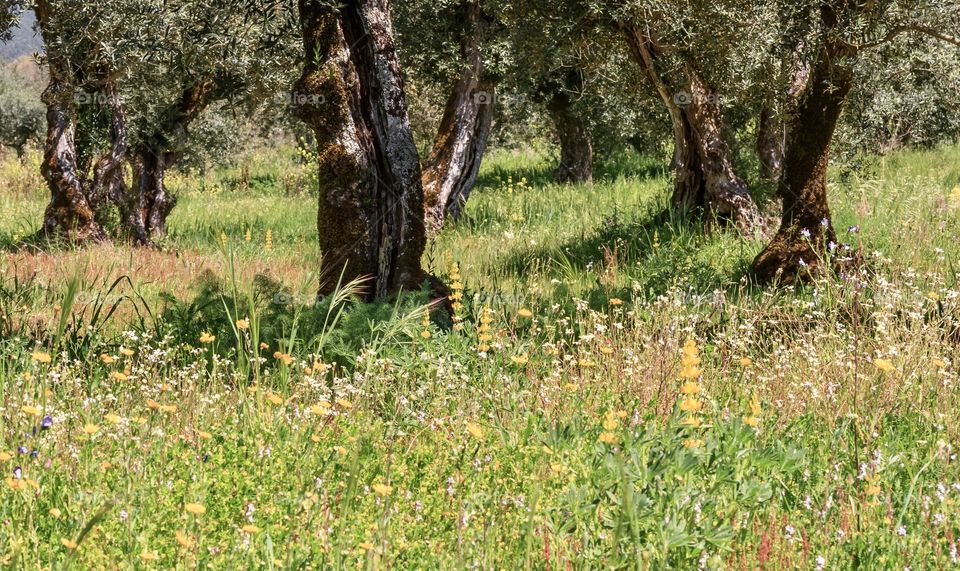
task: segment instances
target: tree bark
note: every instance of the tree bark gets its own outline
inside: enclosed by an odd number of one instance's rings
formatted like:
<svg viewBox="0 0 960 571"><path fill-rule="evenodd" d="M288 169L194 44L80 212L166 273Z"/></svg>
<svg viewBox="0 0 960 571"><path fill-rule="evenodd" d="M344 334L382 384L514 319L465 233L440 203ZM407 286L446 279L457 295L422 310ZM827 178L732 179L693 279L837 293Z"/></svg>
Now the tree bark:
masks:
<svg viewBox="0 0 960 571"><path fill-rule="evenodd" d="M497 78L491 77L484 68L481 48L489 25L479 3L469 2L466 7L467 30L460 39L464 69L452 89L446 104L432 151L423 166L423 189L427 223L431 231L439 231L446 217L457 220L476 181L491 128Z"/></svg>
<svg viewBox="0 0 960 571"><path fill-rule="evenodd" d="M662 51L650 36L632 24L620 23L634 59L660 96L670 116L674 141L674 154L671 166L675 176L675 186L671 202L674 209L694 215L702 215L710 225L714 220L734 225L743 234L751 234L759 228L761 220L758 207L749 193L746 184L734 171L731 151L725 139L722 109L719 97L689 64L685 66L686 81L682 84L665 76L658 67Z"/></svg>
<svg viewBox="0 0 960 571"><path fill-rule="evenodd" d="M128 188L120 182L114 186L115 192L113 199L118 205L133 242L138 245L150 245L166 234L166 220L178 201L167 190L165 184L165 173L181 158L189 126L214 99L214 82L203 79L185 88L177 100L166 109L153 132L129 153L127 158L133 170L133 185Z"/></svg>
<svg viewBox="0 0 960 571"><path fill-rule="evenodd" d="M761 110L758 120L756 138L756 150L760 166L760 175L762 179L775 182L779 180L782 173L785 132L784 124L776 118L773 110L766 105Z"/></svg>
<svg viewBox="0 0 960 571"><path fill-rule="evenodd" d="M592 139L588 126L581 116L575 111L575 104L569 92L561 91L553 95L547 107L558 134L561 152L560 163L554 173L555 180L559 183L587 184L592 183L593 157Z"/></svg>
<svg viewBox="0 0 960 571"><path fill-rule="evenodd" d="M805 88L800 96L796 112L792 117L788 128L783 172L778 189L783 199L783 213L778 233L753 262L754 274L760 282L770 282L777 279L786 284L808 276L817 271L827 251L836 240L829 209L827 193L827 173L831 141L853 81L852 64L847 58L853 54L837 40L827 39L816 60Z"/></svg>
<svg viewBox="0 0 960 571"><path fill-rule="evenodd" d="M318 233L322 252L321 271L321 291L331 291L342 272L343 280L369 278L368 298L381 298L391 291L418 289L427 277L420 264L426 242L421 169L408 118L405 96L394 44L387 0L348 0L336 8L318 0L298 0L306 60L303 72L295 87L296 114L314 130L318 146L319 192Z"/></svg>

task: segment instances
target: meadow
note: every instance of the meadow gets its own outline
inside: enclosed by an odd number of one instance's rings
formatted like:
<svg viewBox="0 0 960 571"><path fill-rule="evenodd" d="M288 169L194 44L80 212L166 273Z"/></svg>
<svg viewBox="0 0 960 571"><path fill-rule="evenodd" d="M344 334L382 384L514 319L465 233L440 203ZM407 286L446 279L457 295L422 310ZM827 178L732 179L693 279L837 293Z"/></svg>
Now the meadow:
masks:
<svg viewBox="0 0 960 571"><path fill-rule="evenodd" d="M796 287L756 287L747 269L765 241L659 217L672 185L658 162L626 154L607 161L591 186L562 186L550 183L551 157L536 153L498 151L488 158L464 216L430 241L424 263L452 288L452 318L420 291L373 305L356 301L357 283L341 283L333 295L317 297L316 197L303 192L311 175L290 149L264 151L239 162L244 166L173 174L168 184L179 197L166 240L154 251L107 244L78 250L23 242L38 230L46 197L33 154L23 166L8 156L0 167L0 567L23 569L71 568L760 569L942 569L960 567L960 388L960 289L954 264L960 253L960 146L886 155L863 174L833 173L830 192L840 241L836 255L858 254L861 266Z"/></svg>

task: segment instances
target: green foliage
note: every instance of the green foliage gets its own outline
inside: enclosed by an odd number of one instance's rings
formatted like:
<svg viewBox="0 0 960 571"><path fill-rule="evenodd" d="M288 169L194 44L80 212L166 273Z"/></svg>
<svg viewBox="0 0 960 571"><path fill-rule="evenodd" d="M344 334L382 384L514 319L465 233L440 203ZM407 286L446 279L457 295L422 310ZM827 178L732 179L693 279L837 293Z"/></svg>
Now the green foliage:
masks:
<svg viewBox="0 0 960 571"><path fill-rule="evenodd" d="M12 147L21 156L28 145L39 143L42 139L45 128L45 110L36 92L9 67L0 65L0 146Z"/></svg>

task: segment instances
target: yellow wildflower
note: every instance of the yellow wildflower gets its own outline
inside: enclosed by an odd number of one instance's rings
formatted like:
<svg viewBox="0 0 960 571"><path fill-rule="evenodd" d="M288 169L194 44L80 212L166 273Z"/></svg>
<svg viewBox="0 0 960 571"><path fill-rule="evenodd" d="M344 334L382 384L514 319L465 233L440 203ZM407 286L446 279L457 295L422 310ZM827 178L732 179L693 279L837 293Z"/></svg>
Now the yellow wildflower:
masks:
<svg viewBox="0 0 960 571"><path fill-rule="evenodd" d="M0 462L4 462L10 460L13 456L10 454L6 452L0 452Z"/></svg>
<svg viewBox="0 0 960 571"><path fill-rule="evenodd" d="M29 415L35 416L39 416L43 413L39 408L29 405L24 405L21 409L22 412Z"/></svg>
<svg viewBox="0 0 960 571"><path fill-rule="evenodd" d="M198 431L197 435L200 439L204 439L204 440L212 438L212 434L208 432L204 431Z"/></svg>
<svg viewBox="0 0 960 571"><path fill-rule="evenodd" d="M533 316L533 312L530 310L526 308L521 308L518 312L518 316L525 318L529 318Z"/></svg>
<svg viewBox="0 0 960 571"><path fill-rule="evenodd" d="M31 355L32 360L36 362L45 364L49 364L52 360L50 354L45 352L39 351L33 351Z"/></svg>
<svg viewBox="0 0 960 571"><path fill-rule="evenodd" d="M515 364L519 365L523 365L527 363L529 359L527 354L523 352L523 354L512 356L511 359Z"/></svg>
<svg viewBox="0 0 960 571"><path fill-rule="evenodd" d="M140 558L145 561L154 561L158 559L158 555L154 552L149 551L145 550L140 554Z"/></svg>
<svg viewBox="0 0 960 571"><path fill-rule="evenodd" d="M61 540L61 544L65 547L70 550L74 550L78 547L77 543L71 540L64 538L62 539Z"/></svg>
<svg viewBox="0 0 960 571"><path fill-rule="evenodd" d="M246 524L241 527L241 530L246 533L250 534L254 534L259 532L260 530L258 527L252 524Z"/></svg>
<svg viewBox="0 0 960 571"><path fill-rule="evenodd" d="M484 433L481 427L477 423L467 422L466 428L469 434L473 437L478 440L484 440Z"/></svg>
<svg viewBox="0 0 960 571"><path fill-rule="evenodd" d="M51 508L48 512L49 515L54 518L58 519L61 517L62 513L60 509L56 508Z"/></svg>
<svg viewBox="0 0 960 571"><path fill-rule="evenodd" d="M376 494L383 497L389 496L392 493L393 487L388 485L378 483L373 485L372 487Z"/></svg>
<svg viewBox="0 0 960 571"><path fill-rule="evenodd" d="M703 403L699 400L694 398L687 398L680 402L680 407L681 411L688 412L696 412L700 411L703 407Z"/></svg>
<svg viewBox="0 0 960 571"><path fill-rule="evenodd" d="M344 399L339 399L335 402L341 407L347 409L352 409L354 405L351 401Z"/></svg>
<svg viewBox="0 0 960 571"><path fill-rule="evenodd" d="M105 420L106 420L112 424L118 424L124 419L118 415L113 413L109 413L104 416Z"/></svg>
<svg viewBox="0 0 960 571"><path fill-rule="evenodd" d="M216 338L217 337L208 332L203 332L200 337L199 341L204 344L209 344L215 341Z"/></svg>
<svg viewBox="0 0 960 571"><path fill-rule="evenodd" d="M115 358L108 354L101 354L100 357L100 361L104 363L105 364L111 364L115 362Z"/></svg>
<svg viewBox="0 0 960 571"><path fill-rule="evenodd" d="M680 392L685 395L690 395L699 393L702 389L700 384L692 381L688 381L681 386Z"/></svg>
<svg viewBox="0 0 960 571"><path fill-rule="evenodd" d="M201 515L205 514L206 510L205 506L201 504L195 503L187 503L184 508L186 512L195 515Z"/></svg>
<svg viewBox="0 0 960 571"><path fill-rule="evenodd" d="M88 423L83 426L82 430L85 434L92 435L99 431L100 428L97 424Z"/></svg>
<svg viewBox="0 0 960 571"><path fill-rule="evenodd" d="M235 324L237 328L241 330L245 330L249 328L250 324L250 323L249 319L245 318L243 319L238 319Z"/></svg>
<svg viewBox="0 0 960 571"><path fill-rule="evenodd" d="M609 432L602 432L599 437L598 441L608 444L617 444L618 439L615 433Z"/></svg>
<svg viewBox="0 0 960 571"><path fill-rule="evenodd" d="M134 355L134 351L130 349L124 348L120 348L120 353L124 356L129 357Z"/></svg>
<svg viewBox="0 0 960 571"><path fill-rule="evenodd" d="M110 375L113 379L120 382L125 381L129 378L128 377L125 373L119 371L115 371L110 374Z"/></svg>
<svg viewBox="0 0 960 571"><path fill-rule="evenodd" d="M274 405L280 405L283 403L283 399L277 394L270 392L266 397L269 402Z"/></svg>
<svg viewBox="0 0 960 571"><path fill-rule="evenodd" d="M890 360L886 359L875 359L874 364L877 368L884 372L892 372L895 368L893 364Z"/></svg>
<svg viewBox="0 0 960 571"><path fill-rule="evenodd" d="M688 449L694 449L699 447L703 445L703 440L699 439L685 439L683 442L683 446Z"/></svg>
<svg viewBox="0 0 960 571"><path fill-rule="evenodd" d="M194 541L192 537L186 533L178 530L175 534L176 541L183 547L188 549L193 547Z"/></svg>

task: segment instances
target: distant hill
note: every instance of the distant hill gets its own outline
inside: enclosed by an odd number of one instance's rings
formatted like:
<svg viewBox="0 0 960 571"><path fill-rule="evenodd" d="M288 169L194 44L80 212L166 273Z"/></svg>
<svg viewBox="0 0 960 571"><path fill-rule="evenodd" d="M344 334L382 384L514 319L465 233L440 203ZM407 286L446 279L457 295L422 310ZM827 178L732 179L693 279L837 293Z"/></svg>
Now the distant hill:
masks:
<svg viewBox="0 0 960 571"><path fill-rule="evenodd" d="M43 50L43 43L41 38L35 33L33 28L35 20L34 12L30 11L23 14L18 28L14 30L11 40L7 42L0 42L0 60L7 61L15 60L23 56L32 54Z"/></svg>

